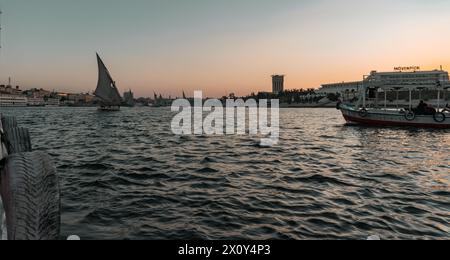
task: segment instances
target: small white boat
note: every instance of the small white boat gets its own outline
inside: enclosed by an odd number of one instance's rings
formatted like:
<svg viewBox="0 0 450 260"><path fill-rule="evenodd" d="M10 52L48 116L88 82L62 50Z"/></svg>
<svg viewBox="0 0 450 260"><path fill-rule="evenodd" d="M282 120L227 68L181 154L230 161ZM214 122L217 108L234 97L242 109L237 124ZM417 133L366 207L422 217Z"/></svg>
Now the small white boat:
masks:
<svg viewBox="0 0 450 260"><path fill-rule="evenodd" d="M102 105L98 107L99 112L100 111L109 112L120 111L120 106L104 106Z"/></svg>
<svg viewBox="0 0 450 260"><path fill-rule="evenodd" d="M94 93L95 96L100 99L100 104L98 108L99 111L111 112L112 111L119 111L122 103L122 99L116 86L115 82L112 78L108 70L97 53L97 58L99 74L98 82L97 87Z"/></svg>
<svg viewBox="0 0 450 260"><path fill-rule="evenodd" d="M430 82L419 86L416 84L391 85L381 81L375 80L369 77L363 80L363 83L359 90L359 99L356 105L350 105L339 102L337 107L342 113L348 124L354 124L370 126L383 126L408 127L427 128L450 129L450 109L449 105L441 106L441 93L448 92L450 85L448 78L443 78L436 82ZM412 93L419 89L424 89L437 91L437 107L428 106L422 101L423 108L416 108L413 104ZM401 90L409 92L409 106L404 108L388 108L387 93L393 90ZM369 98L367 98L369 91L376 94L375 102L369 107L368 102ZM380 93L384 93L384 105L380 106L378 96Z"/></svg>

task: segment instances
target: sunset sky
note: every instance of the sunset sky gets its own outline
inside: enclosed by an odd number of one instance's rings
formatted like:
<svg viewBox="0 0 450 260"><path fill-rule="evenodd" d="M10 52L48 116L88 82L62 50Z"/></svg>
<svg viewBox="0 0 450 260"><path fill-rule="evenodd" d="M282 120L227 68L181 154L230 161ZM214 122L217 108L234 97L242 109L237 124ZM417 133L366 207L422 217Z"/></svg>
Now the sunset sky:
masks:
<svg viewBox="0 0 450 260"><path fill-rule="evenodd" d="M180 96L182 90L190 94L195 90L202 90L209 96L221 96L231 92L241 95L272 89L270 75L277 73L287 74L286 87L290 89L318 87L323 83L358 80L372 70L389 71L398 66L418 65L425 69L435 69L441 65L450 70L450 0L379 0L375 1L353 0L129 0L0 0L0 7L3 11L2 22L2 49L0 55L0 83L6 83L9 76L13 77L13 83L24 88L38 87L75 92L94 90L97 82L97 69L95 52L99 52L122 92L131 88L139 96L152 96L154 91L165 95Z"/></svg>

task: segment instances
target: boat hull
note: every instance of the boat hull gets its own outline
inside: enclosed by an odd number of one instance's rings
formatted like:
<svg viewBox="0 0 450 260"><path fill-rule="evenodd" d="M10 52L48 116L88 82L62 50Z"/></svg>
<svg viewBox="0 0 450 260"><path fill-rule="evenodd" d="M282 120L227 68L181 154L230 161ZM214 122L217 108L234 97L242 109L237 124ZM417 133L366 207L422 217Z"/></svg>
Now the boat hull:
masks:
<svg viewBox="0 0 450 260"><path fill-rule="evenodd" d="M438 122L433 115L417 115L412 118L407 119L406 113L401 113L398 111L371 111L363 112L344 106L343 105L340 109L347 123L352 124L371 126L386 127L406 127L427 128L446 129L450 129L450 114L446 113L445 118L442 122Z"/></svg>
<svg viewBox="0 0 450 260"><path fill-rule="evenodd" d="M118 106L108 106L104 107L98 107L98 111L105 112L113 112L120 111L120 107Z"/></svg>

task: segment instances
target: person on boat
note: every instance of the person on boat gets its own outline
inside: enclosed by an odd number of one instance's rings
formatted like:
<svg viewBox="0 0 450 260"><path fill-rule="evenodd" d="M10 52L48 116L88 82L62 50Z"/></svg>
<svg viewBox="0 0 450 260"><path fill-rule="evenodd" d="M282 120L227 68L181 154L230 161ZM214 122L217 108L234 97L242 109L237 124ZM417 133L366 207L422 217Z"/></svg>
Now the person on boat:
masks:
<svg viewBox="0 0 450 260"><path fill-rule="evenodd" d="M426 112L428 108L429 107L427 103L425 103L422 99L416 109L414 109L414 112L419 115L424 115Z"/></svg>
<svg viewBox="0 0 450 260"><path fill-rule="evenodd" d="M421 100L417 108L413 109L413 112L418 115L433 115L437 112L435 108L432 106L426 103L422 100Z"/></svg>

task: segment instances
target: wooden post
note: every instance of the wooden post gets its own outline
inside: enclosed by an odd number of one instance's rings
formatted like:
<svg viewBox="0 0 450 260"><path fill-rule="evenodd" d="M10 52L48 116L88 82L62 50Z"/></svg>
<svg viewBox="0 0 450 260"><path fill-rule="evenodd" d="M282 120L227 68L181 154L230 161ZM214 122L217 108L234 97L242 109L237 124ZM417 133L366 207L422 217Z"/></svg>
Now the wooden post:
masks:
<svg viewBox="0 0 450 260"><path fill-rule="evenodd" d="M396 106L398 110L399 108L399 89L396 89Z"/></svg>
<svg viewBox="0 0 450 260"><path fill-rule="evenodd" d="M364 85L364 79L362 84L363 84L362 90L363 88L363 108L366 108L366 92L367 90Z"/></svg>
<svg viewBox="0 0 450 260"><path fill-rule="evenodd" d="M437 109L439 113L440 109L440 104L441 94L440 96L441 91L442 90L438 89L438 102Z"/></svg>
<svg viewBox="0 0 450 260"><path fill-rule="evenodd" d="M384 100L385 98L384 103L384 107L386 111L387 109L387 91L388 90L384 89Z"/></svg>
<svg viewBox="0 0 450 260"><path fill-rule="evenodd" d="M409 109L412 110L412 90L410 87L409 92Z"/></svg>

